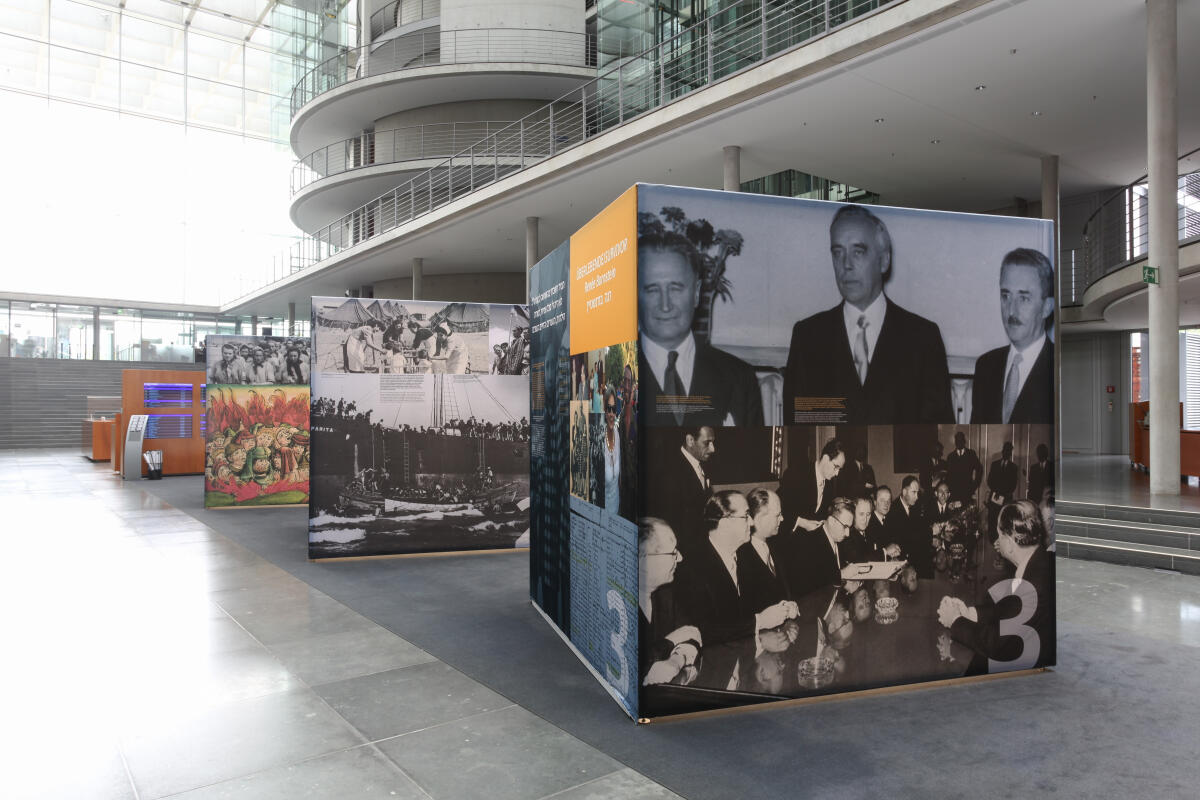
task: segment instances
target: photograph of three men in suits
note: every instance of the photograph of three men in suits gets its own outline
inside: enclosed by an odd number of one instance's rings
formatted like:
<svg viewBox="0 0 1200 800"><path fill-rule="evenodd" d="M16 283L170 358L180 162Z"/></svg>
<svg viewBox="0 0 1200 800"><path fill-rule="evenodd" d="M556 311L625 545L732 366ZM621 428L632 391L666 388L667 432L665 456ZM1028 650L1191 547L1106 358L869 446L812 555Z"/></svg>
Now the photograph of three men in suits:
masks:
<svg viewBox="0 0 1200 800"><path fill-rule="evenodd" d="M946 235L942 248L937 227L902 210L823 204L781 229L779 220L706 196L715 193L689 192L687 211L673 206L654 207L673 199L663 186L639 200L638 320L647 396L646 421L652 425L1007 423L1043 423L1052 419L1054 274L1039 227L1018 229L979 218L974 236ZM712 225L699 214L710 214L735 227L710 236ZM977 310L981 302L995 303L996 315L982 320ZM962 260L983 258L985 267L965 267ZM774 257L801 261L781 270ZM738 246L712 244L724 234ZM825 297L838 300L830 306L813 308ZM743 235L749 230L761 230L762 238Z"/></svg>

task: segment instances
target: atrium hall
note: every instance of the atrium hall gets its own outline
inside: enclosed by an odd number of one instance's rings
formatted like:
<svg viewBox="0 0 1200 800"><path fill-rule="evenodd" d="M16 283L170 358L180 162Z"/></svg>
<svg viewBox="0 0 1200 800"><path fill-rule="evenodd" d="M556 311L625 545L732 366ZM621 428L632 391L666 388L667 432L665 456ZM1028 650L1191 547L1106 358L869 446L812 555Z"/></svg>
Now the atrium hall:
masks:
<svg viewBox="0 0 1200 800"><path fill-rule="evenodd" d="M0 587L15 634L0 672L14 693L6 714L0 795L14 798L1194 797L1200 784L1200 0L0 0L0 146L8 153L0 208L12 232L0 257L0 495L14 561ZM461 513L482 515L458 488L409 474L436 474L424 436L454 438L481 486L497 480L484 452L572 463L529 412L545 408L543 362L511 372L535 380L510 397L491 390L513 343L535 337L539 266L637 184L804 207L817 200L875 222L889 289L928 316L985 310L965 327L1008 334L997 371L994 421L984 411L983 350L934 352L953 417L784 424L793 367L788 336L727 348L762 396L764 478L732 479L735 416L693 430L680 449L711 502L765 485L783 520L788 459L803 454L818 507L830 510L822 458L875 471L852 490L880 519L919 483L920 507L934 509L943 484L992 536L961 559L983 573L1026 584L1006 532L1009 509L1028 505L1050 555L1052 661L1005 676L865 681L847 696L760 691L744 703L651 720L616 705L621 700L572 635L539 605L529 496L545 489L533 466L505 551L367 558L352 550L401 510L441 537ZM808 246L731 245L702 218L663 238L703 240L691 261L732 265L760 293L707 298L715 323L788 314L787 332L810 297L774 296L762 275L812 257L834 297L841 290L851 362L865 391L873 347L866 310L855 323L833 228ZM965 289L982 267L942 257L934 267L911 254L971 246L892 236L880 220L903 214L1044 226L1043 315L1013 310L998 256L999 288ZM645 344L625 384L574 351L556 356L586 448L651 405L634 387L684 388L704 351L682 371L677 351L645 338L661 320L633 280L633 349ZM377 373L394 397L435 386L430 423L408 424L317 395ZM1044 340L1047 414L1042 426L1020 420L1016 380L1029 382L1016 329ZM751 696L747 682L781 661L760 624L718 688ZM683 577L700 560L680 536L652 553L667 512L629 515L642 560L672 554ZM472 339L484 311L514 321L515 336L485 343L466 369L456 370L453 339ZM303 487L290 501L221 508L211 487L225 481L235 506L265 487L267 474ZM860 583L874 583L864 633L896 620L879 619L888 581L840 580L849 616ZM311 441L342 440L343 482L311 463ZM965 492L938 478L946 455L970 453L977 467ZM264 425L216 416L216 404L289 408ZM950 663L952 630L930 606L928 651ZM958 585L954 545L919 579ZM714 531L741 516L754 531L756 502L703 519ZM836 637L823 606L814 627L817 663ZM669 226L677 209L637 213L639 252L643 225ZM921 429L922 449L905 463L901 428ZM717 650L666 637L668 654ZM394 499L387 488L403 480L420 504ZM903 295L904 282L924 273L931 289ZM497 536L507 528L485 519L471 531ZM365 505L373 518L356 529L346 519ZM707 431L710 451L698 459L688 450ZM314 542L355 557L314 556ZM429 336L433 365L414 370ZM736 600L737 558L724 558ZM963 604L962 618L978 624L983 611Z"/></svg>

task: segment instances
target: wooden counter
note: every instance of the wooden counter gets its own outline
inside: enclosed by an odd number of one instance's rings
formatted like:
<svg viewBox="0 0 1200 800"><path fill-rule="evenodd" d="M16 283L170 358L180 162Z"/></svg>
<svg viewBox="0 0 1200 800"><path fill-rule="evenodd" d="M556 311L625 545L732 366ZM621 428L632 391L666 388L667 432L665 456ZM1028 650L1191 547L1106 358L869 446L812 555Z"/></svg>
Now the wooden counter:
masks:
<svg viewBox="0 0 1200 800"><path fill-rule="evenodd" d="M190 427L190 436L185 438L144 438L142 451L161 450L163 454L163 475L198 474L203 473L205 464L205 446L203 430L205 407L202 391L206 378L205 371L135 370L129 369L122 372L122 411L118 427L119 435L114 444L114 451L122 452L129 419L134 415L142 415L187 418L180 421L182 428ZM190 403L173 405L158 404L146 406L146 384L175 384L181 388L190 387ZM143 459L141 471L144 476L148 470Z"/></svg>

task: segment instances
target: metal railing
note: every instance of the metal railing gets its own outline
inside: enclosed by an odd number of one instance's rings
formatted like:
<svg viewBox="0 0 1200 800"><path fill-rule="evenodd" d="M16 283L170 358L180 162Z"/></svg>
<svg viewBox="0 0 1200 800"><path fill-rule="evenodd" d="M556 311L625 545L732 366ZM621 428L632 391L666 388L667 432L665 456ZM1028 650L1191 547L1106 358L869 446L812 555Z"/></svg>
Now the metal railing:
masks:
<svg viewBox="0 0 1200 800"><path fill-rule="evenodd" d="M1102 278L1146 256L1149 245L1149 214L1146 175L1110 195L1089 218L1084 226L1081 254L1082 265L1068 295L1064 284L1061 300L1063 306L1079 305L1087 288ZM1179 174L1177 181L1178 239L1181 245L1200 239L1200 169ZM1200 152L1199 147L1179 157L1183 163Z"/></svg>
<svg viewBox="0 0 1200 800"><path fill-rule="evenodd" d="M428 124L367 133L320 148L297 162L292 169L291 190L293 195L316 181L361 168L421 159L446 158L468 149L514 123L509 121L477 121ZM520 151L503 153L504 157L520 158Z"/></svg>
<svg viewBox="0 0 1200 800"><path fill-rule="evenodd" d="M372 14L369 21L370 39L373 41L387 31L403 26L440 16L441 0L393 0Z"/></svg>
<svg viewBox="0 0 1200 800"><path fill-rule="evenodd" d="M513 62L579 67L594 66L593 36L578 32L515 28L446 30L428 28L344 51L322 62L307 72L292 90L290 110L293 118L302 107L320 94L360 79L416 68L444 65Z"/></svg>
<svg viewBox="0 0 1200 800"><path fill-rule="evenodd" d="M699 22L641 54L620 61L583 86L450 157L426 171L299 240L272 263L261 281L243 275L237 299L313 266L349 248L369 240L635 118L851 22L862 15L903 0L795 0L781 4L745 0Z"/></svg>

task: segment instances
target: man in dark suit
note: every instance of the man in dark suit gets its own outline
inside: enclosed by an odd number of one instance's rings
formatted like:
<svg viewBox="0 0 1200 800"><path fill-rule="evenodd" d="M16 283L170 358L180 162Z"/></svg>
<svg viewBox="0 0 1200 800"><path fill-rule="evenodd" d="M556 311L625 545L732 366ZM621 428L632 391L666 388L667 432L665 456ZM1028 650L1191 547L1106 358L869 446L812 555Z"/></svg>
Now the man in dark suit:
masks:
<svg viewBox="0 0 1200 800"><path fill-rule="evenodd" d="M983 474L982 464L974 450L967 447L965 434L960 431L955 433L955 448L946 458L946 478L949 485L951 499L966 504L973 502L974 496L982 480Z"/></svg>
<svg viewBox="0 0 1200 800"><path fill-rule="evenodd" d="M787 547L788 554L786 565L793 597L800 598L814 591L842 583L841 570L846 562L840 551L839 545L847 539L854 522L853 500L839 496L831 501L828 515L820 528L812 531L793 531Z"/></svg>
<svg viewBox="0 0 1200 800"><path fill-rule="evenodd" d="M839 553L844 564L882 560L882 556L869 536L871 521L875 520L873 500L866 496L854 499L854 523L845 540L839 544Z"/></svg>
<svg viewBox="0 0 1200 800"><path fill-rule="evenodd" d="M686 683L695 678L695 665L702 645L700 631L694 626L680 623L670 594L672 581L677 567L683 558L677 549L675 535L664 521L653 518L643 518L639 525L639 679L642 685L666 683Z"/></svg>
<svg viewBox="0 0 1200 800"><path fill-rule="evenodd" d="M892 558L897 558L901 554L898 546L892 543L887 532L887 521L890 515L893 501L892 492L888 486L883 485L876 488L874 496L873 512L869 521L866 533L868 541L877 553Z"/></svg>
<svg viewBox="0 0 1200 800"><path fill-rule="evenodd" d="M951 514L950 499L950 491L948 483L943 479L935 484L932 495L929 499L926 511L926 516L930 523L945 521Z"/></svg>
<svg viewBox="0 0 1200 800"><path fill-rule="evenodd" d="M638 251L638 294L640 381L646 392L646 424L655 426L688 425L762 425L764 420L761 394L754 369L747 363L694 337L691 329L701 290L697 253L685 237L670 232L639 234Z"/></svg>
<svg viewBox="0 0 1200 800"><path fill-rule="evenodd" d="M839 474L837 480L837 491L839 495L855 499L869 496L875 489L875 474L873 468L867 461L867 449L865 444L859 444L854 449L853 458L849 458Z"/></svg>
<svg viewBox="0 0 1200 800"><path fill-rule="evenodd" d="M1054 491L1054 471L1053 462L1048 459L1048 447L1043 443L1039 443L1036 449L1038 461L1029 467L1027 489L1027 498L1040 506L1045 498L1047 491L1052 498Z"/></svg>
<svg viewBox="0 0 1200 800"><path fill-rule="evenodd" d="M751 613L756 613L781 601L790 599L785 572L785 560L780 554L778 534L783 517L777 493L758 487L746 495L751 521L751 538L736 551L738 584L744 609Z"/></svg>
<svg viewBox="0 0 1200 800"><path fill-rule="evenodd" d="M931 528L919 502L920 488L918 477L908 474L902 481L899 502L894 505L888 516L885 533L890 545L895 545L902 555L916 570L919 578L933 578L933 550Z"/></svg>
<svg viewBox="0 0 1200 800"><path fill-rule="evenodd" d="M1049 259L1039 251L1028 248L1018 248L1005 255L1000 270L1000 314L1011 345L986 352L977 360L973 384L971 423L1048 424L1054 420L1053 401L1054 385L1053 346L1045 334L1054 311L1054 274Z"/></svg>
<svg viewBox="0 0 1200 800"><path fill-rule="evenodd" d="M815 463L801 463L788 466L780 478L779 495L782 503L783 527L785 531L802 530L811 531L821 526L826 518L829 504L835 493L834 480L845 465L846 457L841 441L835 438L826 443Z"/></svg>
<svg viewBox="0 0 1200 800"><path fill-rule="evenodd" d="M754 653L754 637L757 631L777 627L798 614L795 603L784 600L757 612L749 612L742 602L737 575L738 549L749 541L750 533L749 506L741 492L727 490L715 493L705 504L703 515L707 532L706 540L692 553L686 553L675 577L675 594L682 616L699 628L703 643L703 661L696 684L712 688L737 688L741 671L750 667Z"/></svg>
<svg viewBox="0 0 1200 800"><path fill-rule="evenodd" d="M665 520L679 540L680 550L686 554L696 545L702 542L704 534L702 514L705 503L712 494L711 486L705 467L715 452L715 436L712 428L704 426L662 432L651 436L652 443L662 443L662 452L651 452L650 457L656 468L646 473L645 511L647 515Z"/></svg>
<svg viewBox="0 0 1200 800"><path fill-rule="evenodd" d="M968 607L961 599L945 596L938 609L938 620L948 628L953 638L971 648L976 653L967 669L970 674L1048 666L1056 663L1054 584L1054 556L1045 550L1046 534L1038 508L1030 500L1021 500L1003 507L998 519L998 535L993 548L1015 569L1014 578L1001 580L991 587L980 606ZM1002 634L1002 622L1010 622L1010 629Z"/></svg>
<svg viewBox="0 0 1200 800"><path fill-rule="evenodd" d="M1014 500L1019 478L1019 471L1012 459L1013 445L1009 442L1004 442L1001 457L991 463L987 478L989 493L987 503L989 536L993 542L996 537L996 521L1001 509Z"/></svg>
<svg viewBox="0 0 1200 800"><path fill-rule="evenodd" d="M920 484L923 491L932 492L937 481L945 477L946 463L943 457L944 448L940 441L935 441L929 454L923 462L919 471Z"/></svg>
<svg viewBox="0 0 1200 800"><path fill-rule="evenodd" d="M808 422L810 413L844 413L846 424L945 423L954 421L947 358L940 330L936 324L896 305L883 293L884 284L893 274L891 237L884 223L864 206L848 205L837 210L830 227L831 251L835 278L843 303L799 321L794 325L784 378L783 397L785 424Z"/></svg>

